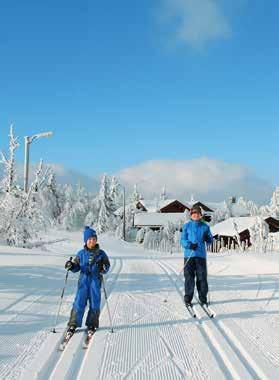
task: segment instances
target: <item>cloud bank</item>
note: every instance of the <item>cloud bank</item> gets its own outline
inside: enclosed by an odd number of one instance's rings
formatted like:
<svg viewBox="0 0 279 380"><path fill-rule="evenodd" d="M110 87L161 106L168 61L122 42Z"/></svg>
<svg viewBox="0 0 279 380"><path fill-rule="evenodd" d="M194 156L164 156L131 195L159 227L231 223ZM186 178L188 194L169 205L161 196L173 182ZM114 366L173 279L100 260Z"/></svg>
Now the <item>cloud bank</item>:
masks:
<svg viewBox="0 0 279 380"><path fill-rule="evenodd" d="M244 196L260 203L266 202L270 199L273 189L272 185L266 181L257 177L251 170L243 165L228 163L218 160L207 158L199 158L191 160L165 160L147 161L135 166L124 169L116 174L117 178L129 187L138 184L139 190L145 197L159 196L158 195L165 184L169 196L189 200L192 193L197 198L210 201L221 201L233 195L238 196Z"/></svg>
<svg viewBox="0 0 279 380"><path fill-rule="evenodd" d="M269 202L273 191L274 187L271 183L258 177L248 168L243 165L230 163L219 160L203 157L191 160L160 160L146 161L134 166L126 168L114 174L122 184L126 185L128 190L132 190L135 183L138 184L139 192L146 198L158 197L163 187L166 185L168 196L175 197L185 201L189 200L192 194L198 199L210 201L221 201L233 195L238 196L242 196L255 201L261 204ZM56 175L58 183L75 185L79 182L84 185L87 190L93 193L98 193L100 184L100 176L96 177L89 177L75 170L69 169L61 164L54 163L46 165L52 167ZM17 171L19 183L23 185L23 165L17 165ZM30 168L30 180L31 182L35 171L35 166L33 163ZM3 168L1 164L0 169L0 176L1 178Z"/></svg>
<svg viewBox="0 0 279 380"><path fill-rule="evenodd" d="M175 38L177 42L185 43L191 47L200 48L212 41L230 37L232 33L232 29L229 21L225 15L222 9L220 1L216 0L163 0L162 4L164 17L164 20L172 24L175 32Z"/></svg>

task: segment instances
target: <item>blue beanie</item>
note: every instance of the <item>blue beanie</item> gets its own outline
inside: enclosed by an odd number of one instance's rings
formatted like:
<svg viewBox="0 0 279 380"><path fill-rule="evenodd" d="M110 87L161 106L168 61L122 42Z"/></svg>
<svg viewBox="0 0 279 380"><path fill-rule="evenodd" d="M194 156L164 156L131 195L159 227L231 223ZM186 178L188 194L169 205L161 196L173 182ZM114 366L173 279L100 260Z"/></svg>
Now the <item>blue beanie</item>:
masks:
<svg viewBox="0 0 279 380"><path fill-rule="evenodd" d="M97 235L96 231L88 226L86 226L84 232L84 242L86 245L87 240L92 237L95 237L97 240Z"/></svg>

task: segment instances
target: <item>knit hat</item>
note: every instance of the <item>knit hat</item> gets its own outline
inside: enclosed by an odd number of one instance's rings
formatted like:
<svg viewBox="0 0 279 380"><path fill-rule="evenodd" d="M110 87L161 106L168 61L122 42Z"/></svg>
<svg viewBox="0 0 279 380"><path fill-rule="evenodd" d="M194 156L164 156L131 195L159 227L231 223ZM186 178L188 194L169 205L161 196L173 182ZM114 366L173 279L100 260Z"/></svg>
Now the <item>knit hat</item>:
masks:
<svg viewBox="0 0 279 380"><path fill-rule="evenodd" d="M95 237L97 240L97 235L96 231L88 226L86 226L84 232L84 242L86 245L87 240L92 237Z"/></svg>
<svg viewBox="0 0 279 380"><path fill-rule="evenodd" d="M194 205L190 210L190 215L191 215L196 212L200 214L201 216L202 214L202 210L200 206L198 205Z"/></svg>

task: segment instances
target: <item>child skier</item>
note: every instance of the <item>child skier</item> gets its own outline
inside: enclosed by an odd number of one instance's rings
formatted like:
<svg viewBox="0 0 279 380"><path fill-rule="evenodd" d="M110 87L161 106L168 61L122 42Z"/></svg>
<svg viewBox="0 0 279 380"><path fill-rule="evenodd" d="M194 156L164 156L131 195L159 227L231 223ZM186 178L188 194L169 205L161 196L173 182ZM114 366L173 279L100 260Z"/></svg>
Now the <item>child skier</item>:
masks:
<svg viewBox="0 0 279 380"><path fill-rule="evenodd" d="M89 310L87 315L86 324L88 330L88 334L93 334L99 326L99 321L101 297L101 289L102 275L107 273L110 267L110 263L108 257L104 251L100 249L99 244L97 244L97 235L95 230L89 227L85 227L84 234L84 248L78 252L74 260L68 260L65 265L65 269L75 272L81 271L80 272L77 291L75 299L68 324L67 334L71 335L75 332L76 328L82 326L82 320L88 300L89 302Z"/></svg>
<svg viewBox="0 0 279 380"><path fill-rule="evenodd" d="M211 244L214 241L208 225L202 221L202 209L198 206L193 206L190 211L191 220L183 226L181 240L181 244L184 249L184 266L185 288L185 294L184 299L187 307L192 307L192 301L194 293L195 279L196 277L196 284L201 305L207 305L208 284L207 279L206 251L205 247L205 243Z"/></svg>

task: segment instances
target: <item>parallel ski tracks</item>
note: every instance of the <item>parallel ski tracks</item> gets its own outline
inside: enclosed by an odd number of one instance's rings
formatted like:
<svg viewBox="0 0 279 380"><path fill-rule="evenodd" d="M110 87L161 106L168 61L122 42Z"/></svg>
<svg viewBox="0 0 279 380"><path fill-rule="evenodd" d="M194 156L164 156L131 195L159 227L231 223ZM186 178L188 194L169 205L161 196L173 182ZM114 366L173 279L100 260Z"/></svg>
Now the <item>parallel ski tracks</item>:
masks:
<svg viewBox="0 0 279 380"><path fill-rule="evenodd" d="M53 351L51 356L40 372L38 374L37 379L45 380L46 378L50 380L73 379L78 377L83 367L83 363L86 359L88 350L82 348L85 335L82 330L76 332L62 353L58 351L59 346L61 339L57 343ZM106 284L108 296L109 297L111 293L123 266L123 262L121 258L112 259L112 267ZM105 304L103 302L101 313L103 313Z"/></svg>
<svg viewBox="0 0 279 380"><path fill-rule="evenodd" d="M215 319L208 319L208 317L202 317L204 312L196 307L195 309L197 318L192 320L197 326L220 366L226 379L253 379L267 380L268 378L240 342L228 326L223 322L217 318ZM185 301L177 280L178 274L174 268L169 263L159 260L160 261L155 261L163 270L175 286L177 292L180 296L183 302ZM184 313L187 313L186 308ZM173 279L172 273L175 277Z"/></svg>

